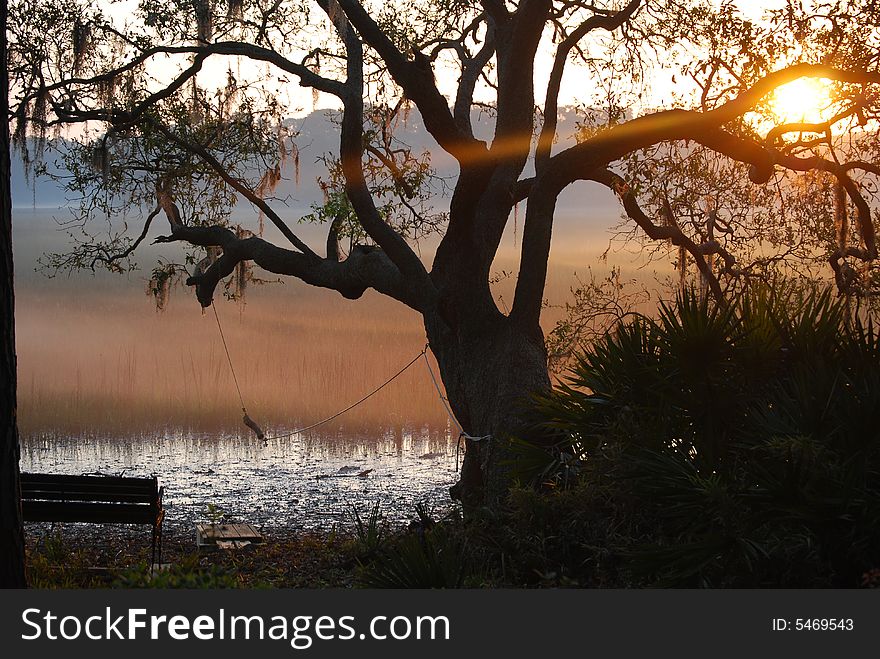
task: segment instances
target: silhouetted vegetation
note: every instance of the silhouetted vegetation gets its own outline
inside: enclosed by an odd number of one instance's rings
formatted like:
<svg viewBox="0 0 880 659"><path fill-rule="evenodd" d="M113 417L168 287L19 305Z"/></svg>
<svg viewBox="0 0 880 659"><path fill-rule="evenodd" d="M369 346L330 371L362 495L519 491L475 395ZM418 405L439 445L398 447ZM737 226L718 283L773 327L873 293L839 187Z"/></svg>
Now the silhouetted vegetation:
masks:
<svg viewBox="0 0 880 659"><path fill-rule="evenodd" d="M392 550L369 566L364 583L371 586L545 586L854 587L875 585L880 538L880 436L874 416L880 407L880 338L872 321L850 315L845 300L825 291L781 287L753 287L729 307L721 307L690 291L660 307L657 319L633 315L578 356L565 382L552 393L535 400L535 432L555 438L551 451L521 440L517 445L516 467L521 479L503 511L487 511L466 523L455 518L391 541ZM467 571L442 580L441 561Z"/></svg>
<svg viewBox="0 0 880 659"><path fill-rule="evenodd" d="M877 561L880 539L880 438L875 416L880 406L880 340L872 321L848 315L845 300L825 291L763 286L748 290L736 303L724 308L688 292L660 308L657 320L638 316L622 323L579 357L565 383L536 402L537 428L556 437L553 452L522 445L522 477L540 489L513 494L511 520L520 527L516 543L547 548L538 554L552 571L582 585L767 586L856 586ZM512 554L525 561L529 553L521 545Z"/></svg>

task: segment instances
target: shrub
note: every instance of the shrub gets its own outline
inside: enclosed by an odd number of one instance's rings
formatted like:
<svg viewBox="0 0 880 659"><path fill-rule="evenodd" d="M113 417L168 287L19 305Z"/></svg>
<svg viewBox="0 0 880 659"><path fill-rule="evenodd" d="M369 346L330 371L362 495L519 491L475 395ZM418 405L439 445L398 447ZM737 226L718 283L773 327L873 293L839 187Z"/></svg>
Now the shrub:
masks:
<svg viewBox="0 0 880 659"><path fill-rule="evenodd" d="M625 321L579 356L564 384L535 402L536 430L555 437L555 449L549 452L522 444L521 478L543 486L545 498L549 488L572 487L583 498L554 528L569 529L567 545L580 547L578 565L593 565L592 579L600 582L610 575L596 572L599 556L614 556L623 570L612 575L618 583L688 586L858 586L880 557L880 430L875 416L880 408L880 340L872 322L848 316L844 302L829 292L760 286L747 290L735 304L722 308L689 291L660 307L657 320L640 317ZM613 533L601 532L592 521L598 515ZM534 501L517 512L520 518L539 507ZM558 562L573 565L571 556Z"/></svg>
<svg viewBox="0 0 880 659"><path fill-rule="evenodd" d="M480 586L484 582L478 554L471 550L470 540L467 529L458 515L451 513L441 520L436 522L427 505L419 502L415 508L418 519L411 521L407 528L391 533L383 533L380 542L369 552L360 551L358 584L370 588L432 588L443 589ZM363 545L364 531L358 525L358 545ZM376 507L371 517L378 516Z"/></svg>

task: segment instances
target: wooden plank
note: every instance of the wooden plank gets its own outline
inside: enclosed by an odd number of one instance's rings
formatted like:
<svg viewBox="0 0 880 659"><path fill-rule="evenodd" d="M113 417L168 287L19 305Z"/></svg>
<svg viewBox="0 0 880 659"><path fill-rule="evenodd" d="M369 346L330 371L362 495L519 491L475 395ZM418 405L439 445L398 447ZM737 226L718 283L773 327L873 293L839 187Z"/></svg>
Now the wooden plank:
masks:
<svg viewBox="0 0 880 659"><path fill-rule="evenodd" d="M154 483L147 483L137 486L117 484L93 483L45 483L33 481L35 482L23 483L21 487L23 493L32 492L110 492L140 494L146 495L158 491Z"/></svg>
<svg viewBox="0 0 880 659"><path fill-rule="evenodd" d="M242 540L251 540L262 539L262 535L250 524L243 523L241 524L236 524L234 530L236 538Z"/></svg>
<svg viewBox="0 0 880 659"><path fill-rule="evenodd" d="M68 521L126 523L152 523L157 519L158 507L150 505L67 502L22 501L22 513L24 521L54 521L63 522Z"/></svg>
<svg viewBox="0 0 880 659"><path fill-rule="evenodd" d="M147 481L154 481L158 478L154 476L119 476L96 474L67 474L36 472L22 472L21 477L23 481L44 481L48 482L59 481L74 481L87 482L97 480L112 483L132 484Z"/></svg>
<svg viewBox="0 0 880 659"><path fill-rule="evenodd" d="M196 531L197 545L201 547L209 545L213 545L220 542L237 542L235 541L258 543L263 542L263 536L252 525L244 523L234 523L218 525L214 525L209 523L196 523Z"/></svg>
<svg viewBox="0 0 880 659"><path fill-rule="evenodd" d="M261 537L259 531L249 524L233 523L235 524L225 524L220 527L220 536L226 539L237 540L258 538Z"/></svg>
<svg viewBox="0 0 880 659"><path fill-rule="evenodd" d="M63 486L86 487L94 485L110 488L150 488L155 487L157 483L156 479L151 478L125 479L117 479L112 477L94 476L83 477L66 475L47 475L52 478L31 475L22 481L23 486L35 485L52 486Z"/></svg>
<svg viewBox="0 0 880 659"><path fill-rule="evenodd" d="M23 492L37 491L52 492L63 492L67 491L78 492L111 492L141 494L155 493L158 488L152 483L148 483L140 486L118 485L95 483L82 484L76 483L45 483L31 482L21 486Z"/></svg>
<svg viewBox="0 0 880 659"><path fill-rule="evenodd" d="M156 492L145 493L95 492L63 491L53 491L31 490L29 491L22 491L21 496L22 500L61 501L81 501L131 503L138 503L151 504L157 500Z"/></svg>
<svg viewBox="0 0 880 659"><path fill-rule="evenodd" d="M96 485L100 487L113 488L155 489L159 483L156 477L122 477L89 475L85 476L65 474L38 474L25 472L21 474L21 480L22 486L28 486L34 484L87 487Z"/></svg>

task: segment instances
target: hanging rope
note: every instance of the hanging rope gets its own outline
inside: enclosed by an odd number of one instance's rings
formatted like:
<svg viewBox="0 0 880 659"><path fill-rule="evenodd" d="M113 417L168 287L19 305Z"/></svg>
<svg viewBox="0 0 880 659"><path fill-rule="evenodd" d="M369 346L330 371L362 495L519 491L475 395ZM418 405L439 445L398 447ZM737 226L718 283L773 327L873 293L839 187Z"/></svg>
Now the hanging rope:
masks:
<svg viewBox="0 0 880 659"><path fill-rule="evenodd" d="M258 424L249 417L231 358L228 346L222 328L216 307L212 301L211 305L221 338L230 368L235 386L239 397L243 414L243 423L254 432L257 438L262 441L266 441L265 434Z"/></svg>
<svg viewBox="0 0 880 659"><path fill-rule="evenodd" d="M434 387L443 406L450 420L459 430L459 434L456 449L456 471L458 467L459 450L462 438L477 441L488 440L492 435L474 436L466 433L451 410L448 399L444 396L427 356L430 345L426 344L423 350L397 372L377 387L345 408L328 417L304 427L290 431L267 438L261 427L249 417L242 393L216 307L212 301L211 305L241 406L243 414L243 423L254 432L258 439L266 442L270 439L281 439L297 435L332 421L366 401L390 384L416 363L419 359L423 359Z"/></svg>
<svg viewBox="0 0 880 659"><path fill-rule="evenodd" d="M240 401L242 409L245 410L245 406L240 386L236 374L222 327L216 307L212 300L211 306L218 328L233 379Z"/></svg>
<svg viewBox="0 0 880 659"><path fill-rule="evenodd" d="M215 305L211 303L212 307L229 366L242 408L244 424L254 432L258 439L266 442L270 439L280 439L290 437L307 431L334 420L367 400L383 389L405 372L423 356L428 351L428 345L408 363L387 380L352 404L328 417L307 426L268 438L259 426L248 416L242 393L222 327Z"/></svg>
<svg viewBox="0 0 880 659"><path fill-rule="evenodd" d="M357 401L353 403L344 409L322 420L305 427L294 430L287 433L273 436L272 439L277 439L289 437L312 429L333 420L364 402L387 386L406 371L424 355L427 349L427 346L407 364L396 373L383 383Z"/></svg>
<svg viewBox="0 0 880 659"><path fill-rule="evenodd" d="M426 349L423 353L426 367L431 377L431 379L439 397L450 419L460 432L459 439L463 437L472 441L480 441L489 439L492 435L488 434L483 436L475 436L468 434L457 420L452 411L449 405L448 400L443 394L438 382L427 358Z"/></svg>
<svg viewBox="0 0 880 659"><path fill-rule="evenodd" d="M489 434L482 436L474 436L466 433L461 425L457 420L451 409L448 399L444 396L427 357L426 351L423 352L425 365L428 371L439 398L449 418L455 426L459 428L459 433L456 444L456 465L455 470L458 471L459 465L459 457L462 438L468 439L472 441L478 441L489 440L492 436Z"/></svg>

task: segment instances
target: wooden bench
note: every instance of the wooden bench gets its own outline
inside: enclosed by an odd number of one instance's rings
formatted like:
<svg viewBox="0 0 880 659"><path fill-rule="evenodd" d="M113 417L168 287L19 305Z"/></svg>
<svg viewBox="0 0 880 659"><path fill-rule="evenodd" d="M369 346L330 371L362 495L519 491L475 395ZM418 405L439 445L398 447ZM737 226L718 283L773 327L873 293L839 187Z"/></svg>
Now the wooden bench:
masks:
<svg viewBox="0 0 880 659"><path fill-rule="evenodd" d="M25 521L150 524L152 528L151 564L155 564L157 552L160 564L162 556L162 522L164 517L163 498L164 488L159 486L157 477L150 478L21 473L21 490L22 516Z"/></svg>

